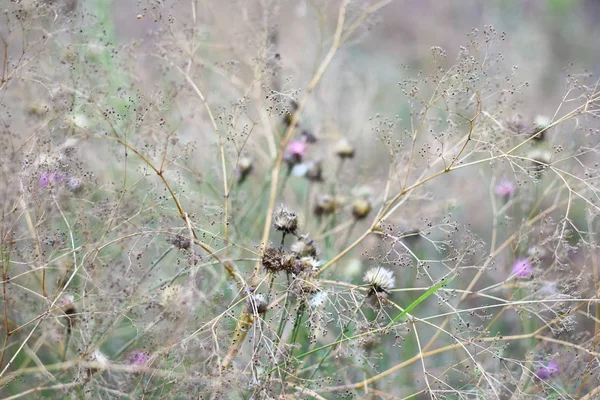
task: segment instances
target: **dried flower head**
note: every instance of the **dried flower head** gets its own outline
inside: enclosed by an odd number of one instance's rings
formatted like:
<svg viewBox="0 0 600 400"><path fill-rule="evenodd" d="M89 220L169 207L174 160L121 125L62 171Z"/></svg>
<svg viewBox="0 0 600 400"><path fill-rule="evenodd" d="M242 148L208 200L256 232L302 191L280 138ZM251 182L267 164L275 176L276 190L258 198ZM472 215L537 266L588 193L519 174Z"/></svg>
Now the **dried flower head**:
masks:
<svg viewBox="0 0 600 400"><path fill-rule="evenodd" d="M513 264L511 271L511 275L517 278L522 279L530 277L533 273L533 268L528 258L518 258Z"/></svg>
<svg viewBox="0 0 600 400"><path fill-rule="evenodd" d="M350 159L354 157L355 153L355 149L354 148L346 139L342 139L337 143L335 152L337 156L341 158L342 160L346 159Z"/></svg>
<svg viewBox="0 0 600 400"><path fill-rule="evenodd" d="M247 298L246 302L248 310L255 314L261 314L267 311L268 307L268 299L263 294L259 293L250 293Z"/></svg>
<svg viewBox="0 0 600 400"><path fill-rule="evenodd" d="M283 270L284 260L284 255L281 250L276 248L270 247L265 250L263 255L261 258L261 264L263 268L270 272L275 273L279 272L279 271Z"/></svg>
<svg viewBox="0 0 600 400"><path fill-rule="evenodd" d="M327 194L324 194L318 198L314 207L314 214L319 217L324 215L328 215L334 213L338 209L342 202L334 197Z"/></svg>
<svg viewBox="0 0 600 400"><path fill-rule="evenodd" d="M500 182L495 186L494 191L494 193L498 196L503 197L506 199L510 197L514 194L515 190L515 186L512 182L504 178L500 180Z"/></svg>
<svg viewBox="0 0 600 400"><path fill-rule="evenodd" d="M551 153L544 149L539 148L534 148L527 156L532 160L535 173L538 176L547 168L550 163L551 159Z"/></svg>
<svg viewBox="0 0 600 400"><path fill-rule="evenodd" d="M308 235L303 235L298 237L297 241L291 245L291 250L298 258L305 257L311 257L316 258L318 253L317 249L314 243L314 240L310 239Z"/></svg>
<svg viewBox="0 0 600 400"><path fill-rule="evenodd" d="M322 162L320 159L315 161L310 161L306 163L306 170L304 176L309 180L313 182L323 182L323 177Z"/></svg>
<svg viewBox="0 0 600 400"><path fill-rule="evenodd" d="M377 295L384 295L389 293L389 291L395 287L395 279L394 275L392 271L387 269L380 266L369 269L365 274L363 280L369 287L369 291L368 295L376 294Z"/></svg>
<svg viewBox="0 0 600 400"><path fill-rule="evenodd" d="M540 367L535 370L535 373L538 378L542 380L546 380L553 376L558 374L559 372L559 366L557 362L553 360L551 360L545 365L540 366Z"/></svg>
<svg viewBox="0 0 600 400"><path fill-rule="evenodd" d="M531 130L531 134L533 135L533 140L540 141L544 140L547 130L546 128L551 124L551 120L549 117L542 115L537 115L534 121L533 126Z"/></svg>
<svg viewBox="0 0 600 400"><path fill-rule="evenodd" d="M365 198L358 198L353 201L352 206L352 213L355 219L360 220L366 218L371 210L372 206L369 200Z"/></svg>
<svg viewBox="0 0 600 400"><path fill-rule="evenodd" d="M295 235L298 227L298 219L296 214L288 210L283 205L273 214L273 222L275 229L286 234L290 234Z"/></svg>
<svg viewBox="0 0 600 400"><path fill-rule="evenodd" d="M188 249L191 245L191 241L187 237L177 234L179 235L174 235L167 237L166 241L179 249Z"/></svg>

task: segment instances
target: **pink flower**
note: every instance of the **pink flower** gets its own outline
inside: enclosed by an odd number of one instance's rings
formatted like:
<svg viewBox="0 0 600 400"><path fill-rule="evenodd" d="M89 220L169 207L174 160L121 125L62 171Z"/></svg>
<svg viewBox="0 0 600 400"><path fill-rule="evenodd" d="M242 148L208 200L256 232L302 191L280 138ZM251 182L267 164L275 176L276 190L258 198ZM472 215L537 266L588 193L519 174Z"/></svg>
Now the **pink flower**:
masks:
<svg viewBox="0 0 600 400"><path fill-rule="evenodd" d="M133 350L135 351L130 352L127 357L127 361L129 365L141 365L145 363L149 360L150 356L148 353L142 352L137 350Z"/></svg>
<svg viewBox="0 0 600 400"><path fill-rule="evenodd" d="M512 182L504 178L500 180L500 181L496 186L494 190L495 194L499 196L507 198L513 195L515 190L514 184Z"/></svg>
<svg viewBox="0 0 600 400"><path fill-rule="evenodd" d="M536 369L535 373L539 379L545 380L559 373L559 367L557 362L553 360L549 362L545 365L543 365Z"/></svg>
<svg viewBox="0 0 600 400"><path fill-rule="evenodd" d="M55 172L45 172L40 175L39 182L40 186L43 187L43 188L56 183L60 183L64 181L64 177L61 173Z"/></svg>
<svg viewBox="0 0 600 400"><path fill-rule="evenodd" d="M284 160L288 163L294 165L301 162L307 151L307 146L306 139L304 138L301 140L293 140L289 142L286 148L284 155Z"/></svg>
<svg viewBox="0 0 600 400"><path fill-rule="evenodd" d="M528 258L520 258L515 261L511 270L511 274L521 279L526 278L533 274L533 268Z"/></svg>

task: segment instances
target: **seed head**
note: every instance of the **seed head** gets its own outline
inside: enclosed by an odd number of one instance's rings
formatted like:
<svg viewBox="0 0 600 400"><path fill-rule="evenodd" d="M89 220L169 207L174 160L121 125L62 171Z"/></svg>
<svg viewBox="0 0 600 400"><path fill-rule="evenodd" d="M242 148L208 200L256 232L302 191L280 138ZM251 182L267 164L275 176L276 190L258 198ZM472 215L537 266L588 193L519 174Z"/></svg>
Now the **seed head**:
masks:
<svg viewBox="0 0 600 400"><path fill-rule="evenodd" d="M250 293L247 298L247 307L252 313L261 314L267 311L268 307L268 300L263 294L259 293Z"/></svg>
<svg viewBox="0 0 600 400"><path fill-rule="evenodd" d="M342 160L346 159L350 159L354 157L355 153L355 149L354 148L346 139L341 139L336 146L336 150L335 151L336 155L342 159Z"/></svg>
<svg viewBox="0 0 600 400"><path fill-rule="evenodd" d="M273 222L275 229L286 234L290 234L295 235L298 227L298 219L296 214L288 210L282 205L274 214L273 218Z"/></svg>
<svg viewBox="0 0 600 400"><path fill-rule="evenodd" d="M284 255L280 250L276 248L271 247L266 249L261 259L261 263L263 267L269 272L276 273L283 270L283 259Z"/></svg>
<svg viewBox="0 0 600 400"><path fill-rule="evenodd" d="M237 168L236 172L238 180L238 183L241 183L245 181L248 176L249 176L253 169L253 162L252 158L248 157L243 157L239 159Z"/></svg>
<svg viewBox="0 0 600 400"><path fill-rule="evenodd" d="M389 291L395 287L395 278L393 272L380 266L378 266L370 269L366 272L363 279L365 283L369 285L369 295L375 294L380 295L389 293Z"/></svg>
<svg viewBox="0 0 600 400"><path fill-rule="evenodd" d="M533 166L536 176L538 176L547 168L550 163L551 159L551 155L549 151L544 149L536 148L530 152L528 156L533 162Z"/></svg>

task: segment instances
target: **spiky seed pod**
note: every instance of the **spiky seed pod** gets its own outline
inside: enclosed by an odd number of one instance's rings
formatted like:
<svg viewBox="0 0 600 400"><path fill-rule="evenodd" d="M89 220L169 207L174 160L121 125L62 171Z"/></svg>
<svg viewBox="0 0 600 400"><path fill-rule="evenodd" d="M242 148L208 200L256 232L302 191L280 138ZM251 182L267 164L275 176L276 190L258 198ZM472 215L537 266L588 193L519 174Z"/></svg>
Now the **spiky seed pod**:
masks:
<svg viewBox="0 0 600 400"><path fill-rule="evenodd" d="M191 245L191 241L187 238L185 236L181 235L177 234L179 235L172 235L168 237L167 237L166 241L181 250L189 249Z"/></svg>
<svg viewBox="0 0 600 400"><path fill-rule="evenodd" d="M246 304L249 311L256 314L261 314L267 311L268 307L268 300L263 294L259 293L251 293L247 298Z"/></svg>
<svg viewBox="0 0 600 400"><path fill-rule="evenodd" d="M354 157L355 153L355 149L354 148L346 139L341 139L336 146L336 150L335 151L336 155L342 159L342 160L346 159L350 159Z"/></svg>
<svg viewBox="0 0 600 400"><path fill-rule="evenodd" d="M286 234L290 234L295 235L298 227L298 219L296 214L288 210L282 205L274 214L273 218L273 222L275 229Z"/></svg>
<svg viewBox="0 0 600 400"><path fill-rule="evenodd" d="M353 201L352 206L352 213L355 219L358 220L364 219L370 213L371 209L371 204L369 200L364 198L358 198Z"/></svg>
<svg viewBox="0 0 600 400"><path fill-rule="evenodd" d="M252 158L248 157L243 157L239 159L237 168L236 173L237 173L238 183L243 183L246 179L251 173L253 169L253 162Z"/></svg>
<svg viewBox="0 0 600 400"><path fill-rule="evenodd" d="M310 256L309 257L317 258L318 251L314 243L314 240L310 239L308 235L304 235L299 237L295 243L291 245L291 250L298 258Z"/></svg>
<svg viewBox="0 0 600 400"><path fill-rule="evenodd" d="M309 180L313 182L323 182L323 175L322 163L321 159L316 161L310 161L306 163L307 168L305 173L305 177Z"/></svg>
<svg viewBox="0 0 600 400"><path fill-rule="evenodd" d="M266 249L261 259L261 263L263 267L269 272L276 273L283 270L283 253L279 249L270 247Z"/></svg>
<svg viewBox="0 0 600 400"><path fill-rule="evenodd" d="M378 266L370 269L366 272L363 279L365 283L369 286L368 296L375 294L379 296L389 294L389 290L393 289L395 286L395 278L393 272L387 269L380 266Z"/></svg>

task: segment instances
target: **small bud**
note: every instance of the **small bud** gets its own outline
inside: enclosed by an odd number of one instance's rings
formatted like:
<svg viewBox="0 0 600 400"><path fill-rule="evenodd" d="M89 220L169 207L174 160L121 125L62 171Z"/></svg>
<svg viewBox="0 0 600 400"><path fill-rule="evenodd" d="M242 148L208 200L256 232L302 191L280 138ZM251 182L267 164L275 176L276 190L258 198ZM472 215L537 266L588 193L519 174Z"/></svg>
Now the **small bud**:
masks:
<svg viewBox="0 0 600 400"><path fill-rule="evenodd" d="M355 219L358 220L364 219L368 215L371 210L371 204L368 199L362 198L358 198L353 201L352 206L352 213Z"/></svg>
<svg viewBox="0 0 600 400"><path fill-rule="evenodd" d="M330 195L324 194L318 198L314 207L314 211L315 215L319 216L328 215L333 213L340 207L340 202Z"/></svg>
<svg viewBox="0 0 600 400"><path fill-rule="evenodd" d="M298 219L296 214L289 211L282 205L279 210L275 211L273 218L273 222L275 229L286 234L290 234L295 235L298 227Z"/></svg>
<svg viewBox="0 0 600 400"><path fill-rule="evenodd" d="M355 150L353 146L345 139L341 139L336 146L335 154L343 160L347 158L349 159L353 158L355 154Z"/></svg>
<svg viewBox="0 0 600 400"><path fill-rule="evenodd" d="M306 170L304 175L309 181L316 182L323 182L322 172L323 174L322 167L322 162L319 160L315 161L310 161L306 163Z"/></svg>

